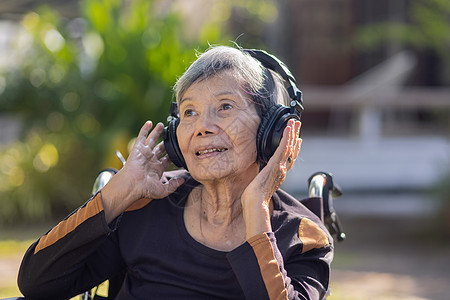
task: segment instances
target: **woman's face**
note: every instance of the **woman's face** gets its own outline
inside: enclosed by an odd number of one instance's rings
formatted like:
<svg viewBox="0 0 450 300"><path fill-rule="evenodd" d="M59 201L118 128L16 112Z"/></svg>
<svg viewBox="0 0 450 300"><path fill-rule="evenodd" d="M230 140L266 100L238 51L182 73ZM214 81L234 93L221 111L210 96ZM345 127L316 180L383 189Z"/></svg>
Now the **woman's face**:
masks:
<svg viewBox="0 0 450 300"><path fill-rule="evenodd" d="M260 121L253 103L248 98L238 81L232 75L232 71L224 71L208 79L194 83L186 91L179 103L180 121L177 131L177 138L188 168L193 178L199 181L217 180L241 176L254 177L260 168L256 161L257 157L256 146L256 134Z"/></svg>

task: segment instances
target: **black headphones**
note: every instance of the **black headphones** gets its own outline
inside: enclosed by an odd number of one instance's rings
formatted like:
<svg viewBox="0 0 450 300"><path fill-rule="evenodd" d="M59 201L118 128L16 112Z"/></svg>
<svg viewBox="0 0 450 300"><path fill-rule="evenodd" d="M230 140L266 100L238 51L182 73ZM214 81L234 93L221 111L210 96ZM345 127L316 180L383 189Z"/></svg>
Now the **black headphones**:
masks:
<svg viewBox="0 0 450 300"><path fill-rule="evenodd" d="M258 160L264 165L266 164L277 148L281 140L284 129L287 125L288 119L294 119L299 120L303 111L302 101L302 93L295 84L295 79L285 64L274 56L262 50L247 49L242 50L260 62L265 68L270 69L277 73L286 81L287 91L291 100L289 106L274 103L265 113L258 128L256 139ZM180 149L176 134L176 130L179 123L179 117L177 113L177 104L173 102L170 109L170 115L168 118L168 125L164 129L163 134L163 138L165 149L171 161L177 166L187 169L186 163ZM269 91L269 98L273 94L276 98L276 91ZM273 82L273 78L267 70L269 80ZM274 89L273 83L271 88Z"/></svg>

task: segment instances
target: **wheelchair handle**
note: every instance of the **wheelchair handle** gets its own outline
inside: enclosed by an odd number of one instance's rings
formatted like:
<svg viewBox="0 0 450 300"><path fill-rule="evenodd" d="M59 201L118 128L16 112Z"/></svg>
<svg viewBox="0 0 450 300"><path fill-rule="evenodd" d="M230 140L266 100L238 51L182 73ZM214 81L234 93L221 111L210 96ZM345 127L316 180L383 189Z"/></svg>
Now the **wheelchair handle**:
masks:
<svg viewBox="0 0 450 300"><path fill-rule="evenodd" d="M337 185L333 183L333 178L331 174L326 172L316 172L308 179L309 197L321 197L323 200L323 208L324 222L331 235L336 237L338 241L342 241L347 237L343 231L338 217L334 209L333 203L333 199L338 197L342 195L342 189Z"/></svg>

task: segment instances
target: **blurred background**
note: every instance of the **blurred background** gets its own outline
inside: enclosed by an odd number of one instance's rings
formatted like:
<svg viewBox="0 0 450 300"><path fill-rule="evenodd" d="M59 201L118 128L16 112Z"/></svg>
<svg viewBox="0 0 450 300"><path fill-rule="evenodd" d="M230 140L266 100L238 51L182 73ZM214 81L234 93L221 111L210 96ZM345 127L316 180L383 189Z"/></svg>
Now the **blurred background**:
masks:
<svg viewBox="0 0 450 300"><path fill-rule="evenodd" d="M447 271L450 266L450 75L450 2L443 0L163 0L67 0L63 1L5 0L0 2L0 298L20 295L15 282L21 257L31 242L88 199L98 171L106 167L120 168L121 164L113 152L119 149L126 158L130 142L147 119L165 122L172 97L172 85L199 53L214 44L237 45L247 48L262 48L276 55L288 65L304 95L302 137L304 141L299 159L291 170L283 187L300 198L307 196L307 178L316 171L330 171L345 193L334 204L348 239L337 244L332 276L332 294L328 299L448 299L450 276Z"/></svg>

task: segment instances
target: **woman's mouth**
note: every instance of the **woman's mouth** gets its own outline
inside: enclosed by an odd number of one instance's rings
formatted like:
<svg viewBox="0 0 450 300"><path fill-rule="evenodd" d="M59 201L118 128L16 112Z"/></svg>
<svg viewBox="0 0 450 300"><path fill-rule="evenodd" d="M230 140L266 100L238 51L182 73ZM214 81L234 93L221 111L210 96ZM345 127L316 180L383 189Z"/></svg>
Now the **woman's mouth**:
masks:
<svg viewBox="0 0 450 300"><path fill-rule="evenodd" d="M196 152L196 156L201 156L213 153L218 153L223 152L229 149L226 148L210 148L206 149L200 150Z"/></svg>

